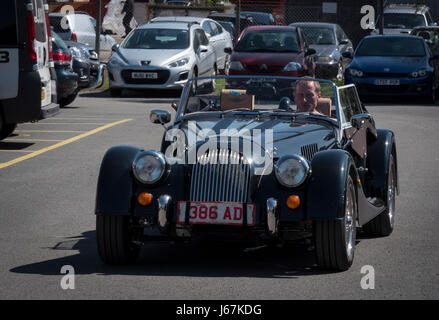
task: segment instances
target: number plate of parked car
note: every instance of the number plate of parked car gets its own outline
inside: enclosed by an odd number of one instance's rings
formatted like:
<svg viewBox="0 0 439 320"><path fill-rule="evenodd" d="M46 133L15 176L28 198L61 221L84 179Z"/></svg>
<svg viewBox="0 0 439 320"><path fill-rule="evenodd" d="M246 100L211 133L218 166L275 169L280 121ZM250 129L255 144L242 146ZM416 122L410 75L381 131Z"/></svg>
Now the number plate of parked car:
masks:
<svg viewBox="0 0 439 320"><path fill-rule="evenodd" d="M131 76L132 76L133 79L156 79L158 78L158 74L157 73L145 72L132 72Z"/></svg>
<svg viewBox="0 0 439 320"><path fill-rule="evenodd" d="M244 204L235 202L191 202L188 213L189 224L209 224L232 225L243 225L244 217ZM185 224L186 210L187 202L181 200L178 204L178 224ZM247 225L250 226L254 225L255 209L255 204L247 204Z"/></svg>
<svg viewBox="0 0 439 320"><path fill-rule="evenodd" d="M375 82L376 85L387 86L396 86L400 85L400 80L396 79L377 79Z"/></svg>

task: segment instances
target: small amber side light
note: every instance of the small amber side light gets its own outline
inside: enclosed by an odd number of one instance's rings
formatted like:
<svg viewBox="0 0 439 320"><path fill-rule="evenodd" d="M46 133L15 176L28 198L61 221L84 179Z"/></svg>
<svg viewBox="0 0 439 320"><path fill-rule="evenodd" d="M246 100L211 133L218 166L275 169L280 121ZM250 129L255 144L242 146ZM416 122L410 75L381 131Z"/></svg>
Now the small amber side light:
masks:
<svg viewBox="0 0 439 320"><path fill-rule="evenodd" d="M139 204L143 206L147 206L151 204L152 200L152 194L145 192L139 194L137 199Z"/></svg>
<svg viewBox="0 0 439 320"><path fill-rule="evenodd" d="M299 207L300 205L300 200L299 196L295 195L292 195L287 198L286 204L288 207L289 208L293 210Z"/></svg>

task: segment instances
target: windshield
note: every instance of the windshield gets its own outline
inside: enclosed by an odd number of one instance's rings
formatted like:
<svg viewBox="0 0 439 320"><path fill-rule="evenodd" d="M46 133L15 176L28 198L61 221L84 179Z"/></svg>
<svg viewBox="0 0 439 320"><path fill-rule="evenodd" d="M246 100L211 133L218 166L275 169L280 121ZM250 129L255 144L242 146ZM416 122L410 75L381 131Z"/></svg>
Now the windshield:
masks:
<svg viewBox="0 0 439 320"><path fill-rule="evenodd" d="M423 15L417 14L412 14L406 13L408 14L396 13L384 13L384 28L395 29L412 29L419 26L427 26Z"/></svg>
<svg viewBox="0 0 439 320"><path fill-rule="evenodd" d="M122 48L131 49L184 49L189 47L189 34L188 30L172 29L138 29L134 30L122 44Z"/></svg>
<svg viewBox="0 0 439 320"><path fill-rule="evenodd" d="M315 27L305 27L307 26L303 27L302 28L306 38L311 45L334 45L336 44L336 40L334 30L329 28Z"/></svg>
<svg viewBox="0 0 439 320"><path fill-rule="evenodd" d="M297 37L297 33L294 31L268 30L253 30L245 33L243 37L238 43L234 51L247 52L299 52L300 48L299 43Z"/></svg>
<svg viewBox="0 0 439 320"><path fill-rule="evenodd" d="M294 115L313 116L323 119L337 121L336 109L336 101L334 92L335 86L331 81L317 80L310 78L275 77L267 77L255 76L251 77L241 76L218 76L216 77L205 77L189 80L181 99L182 108L180 108L177 118L185 115L209 112L213 114L237 114L241 113L248 114L270 115L275 114L280 116L284 115L290 117Z"/></svg>
<svg viewBox="0 0 439 320"><path fill-rule="evenodd" d="M406 37L407 38L391 37L382 37L378 38L373 38L364 40L360 45L356 53L356 56L386 56L409 57L424 57L426 54L424 45L423 40L419 39Z"/></svg>

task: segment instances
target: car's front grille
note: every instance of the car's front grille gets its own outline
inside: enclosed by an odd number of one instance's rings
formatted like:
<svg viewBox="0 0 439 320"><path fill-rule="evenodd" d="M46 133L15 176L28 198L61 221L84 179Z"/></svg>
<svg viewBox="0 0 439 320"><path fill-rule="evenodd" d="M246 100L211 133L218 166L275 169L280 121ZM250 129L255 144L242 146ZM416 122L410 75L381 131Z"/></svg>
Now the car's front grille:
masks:
<svg viewBox="0 0 439 320"><path fill-rule="evenodd" d="M245 158L238 153L230 150L221 149L219 150L214 150L201 156L197 159L197 163L193 165L191 174L190 197L190 201L215 201L238 202L247 202L248 198L250 179L250 166Z"/></svg>
<svg viewBox="0 0 439 320"><path fill-rule="evenodd" d="M317 144L308 144L310 145L305 145L301 147L301 153L303 157L309 161L311 161L314 155L318 152L318 148Z"/></svg>
<svg viewBox="0 0 439 320"><path fill-rule="evenodd" d="M121 73L123 80L128 84L165 84L168 79L170 74L169 70L123 70ZM140 72L157 73L157 78L155 79L142 79L132 78L132 73L134 72Z"/></svg>

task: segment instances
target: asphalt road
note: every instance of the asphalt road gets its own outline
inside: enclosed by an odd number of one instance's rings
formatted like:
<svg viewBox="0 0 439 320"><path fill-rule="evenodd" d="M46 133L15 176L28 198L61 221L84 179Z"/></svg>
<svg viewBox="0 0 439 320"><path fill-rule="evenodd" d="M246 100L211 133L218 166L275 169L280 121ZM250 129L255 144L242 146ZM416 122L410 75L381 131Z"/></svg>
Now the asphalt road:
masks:
<svg viewBox="0 0 439 320"><path fill-rule="evenodd" d="M359 239L354 264L348 272L330 273L319 270L314 266L314 255L303 246L260 250L249 254L229 247L209 247L198 245L149 245L143 248L139 264L127 267L109 267L102 264L96 250L94 204L97 179L101 159L108 148L120 144L132 144L147 149L158 148L163 130L160 125L151 124L148 117L150 110L157 108L169 108L172 99L160 94L153 98L136 95L122 98L111 98L107 95L83 95L56 117L33 124L20 124L15 135L0 144L0 299L90 299L103 298L132 299L254 299L439 299L439 199L439 147L439 106L407 104L368 104L369 111L374 115L377 126L391 128L396 134L398 152L401 194L397 199L396 229L391 236L385 238ZM375 274L375 289L361 289L361 268L366 265L374 266ZM72 265L75 271L75 290L63 290L61 268L65 265Z"/></svg>

